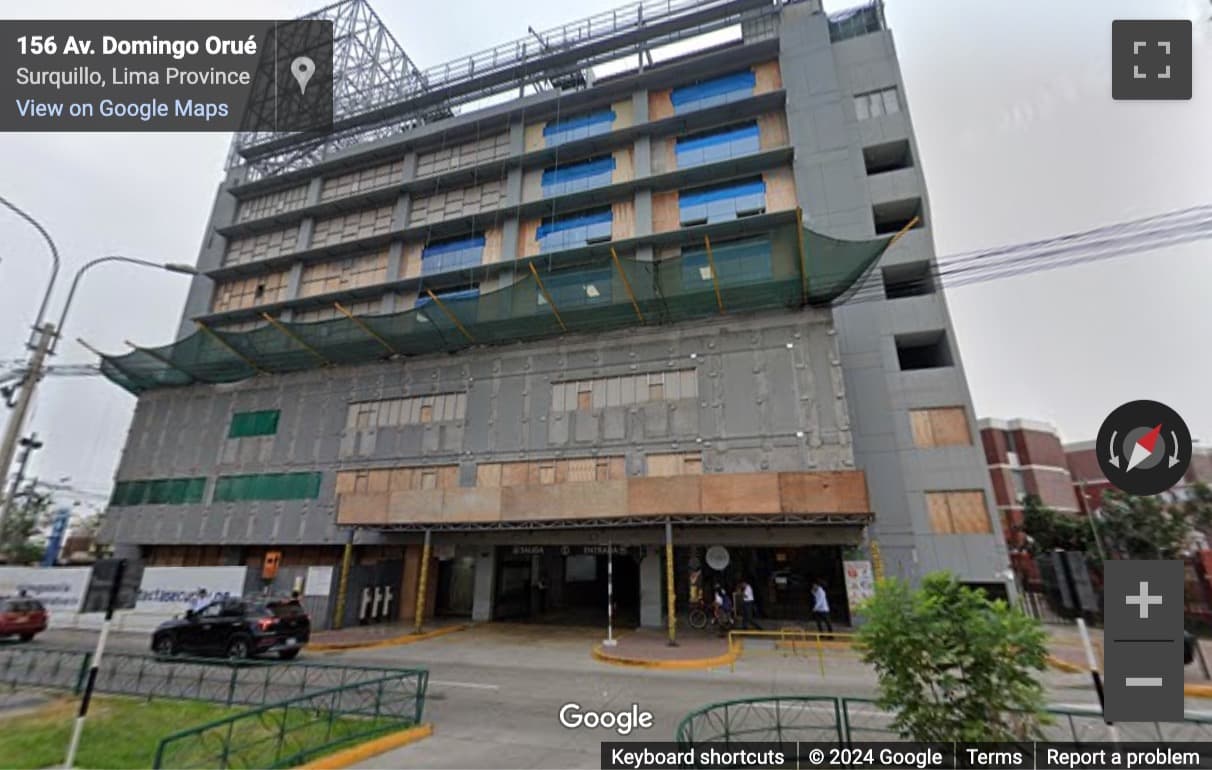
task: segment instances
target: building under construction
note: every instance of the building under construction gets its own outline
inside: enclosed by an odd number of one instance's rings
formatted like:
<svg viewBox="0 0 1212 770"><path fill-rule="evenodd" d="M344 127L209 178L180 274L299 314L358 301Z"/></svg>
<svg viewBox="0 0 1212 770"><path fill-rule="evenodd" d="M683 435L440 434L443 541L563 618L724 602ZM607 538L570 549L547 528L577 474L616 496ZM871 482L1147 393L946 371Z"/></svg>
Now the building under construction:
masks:
<svg viewBox="0 0 1212 770"><path fill-rule="evenodd" d="M876 573L914 577L943 568L997 593L1006 590L1008 561L947 309L936 279L929 208L893 43L878 3L828 17L816 0L665 0L640 2L424 70L414 66L363 0L351 0L316 13L335 24L335 121L330 136L239 135L213 209L176 342L103 358L104 374L139 397L102 538L154 565L249 564L270 589L301 587L322 621L355 622L367 615L413 618L421 594L424 612L475 618L581 621L605 616L608 561L620 622L660 626L708 582L750 580L765 617L806 618L810 581L823 577L839 620L848 615L843 560L870 561Z"/></svg>

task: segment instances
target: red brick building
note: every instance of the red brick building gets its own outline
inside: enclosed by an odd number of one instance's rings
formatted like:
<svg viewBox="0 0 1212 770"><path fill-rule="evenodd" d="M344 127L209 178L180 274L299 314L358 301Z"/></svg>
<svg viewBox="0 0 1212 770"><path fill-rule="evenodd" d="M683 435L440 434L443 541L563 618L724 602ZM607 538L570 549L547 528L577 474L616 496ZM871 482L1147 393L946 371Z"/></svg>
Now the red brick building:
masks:
<svg viewBox="0 0 1212 770"><path fill-rule="evenodd" d="M1004 420L985 418L978 423L996 503L1011 550L1022 545L1022 535L1017 531L1022 522L1022 499L1029 494L1038 496L1044 504L1058 511L1076 514L1082 510L1070 472L1065 450L1056 429L1048 423L1022 419Z"/></svg>
<svg viewBox="0 0 1212 770"><path fill-rule="evenodd" d="M1083 512L1097 510L1102 505L1102 494L1110 485L1099 467L1094 440L1064 444L1068 468ZM1197 447L1193 449L1191 462L1182 482L1163 495L1171 499L1182 499L1186 487L1197 482L1212 484L1212 447Z"/></svg>

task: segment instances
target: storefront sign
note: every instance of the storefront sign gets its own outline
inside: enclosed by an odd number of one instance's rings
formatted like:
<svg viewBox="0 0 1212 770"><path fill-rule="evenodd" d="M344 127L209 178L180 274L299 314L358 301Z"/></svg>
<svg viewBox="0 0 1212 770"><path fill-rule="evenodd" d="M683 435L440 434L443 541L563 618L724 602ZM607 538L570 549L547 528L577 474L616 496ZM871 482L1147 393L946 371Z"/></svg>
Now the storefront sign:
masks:
<svg viewBox="0 0 1212 770"><path fill-rule="evenodd" d="M630 553L630 546L614 545L549 546L525 545L525 546L511 546L510 554L515 556L557 554L564 556L577 555L607 555L613 552L616 555L625 555Z"/></svg>
<svg viewBox="0 0 1212 770"><path fill-rule="evenodd" d="M22 593L41 602L49 612L49 622L52 627L71 626L76 614L79 610L90 577L91 567L40 568L27 567L0 567L0 596L15 596Z"/></svg>
<svg viewBox="0 0 1212 770"><path fill-rule="evenodd" d="M858 604L874 596L874 576L872 566L869 561L844 561L843 566L848 602L852 612Z"/></svg>

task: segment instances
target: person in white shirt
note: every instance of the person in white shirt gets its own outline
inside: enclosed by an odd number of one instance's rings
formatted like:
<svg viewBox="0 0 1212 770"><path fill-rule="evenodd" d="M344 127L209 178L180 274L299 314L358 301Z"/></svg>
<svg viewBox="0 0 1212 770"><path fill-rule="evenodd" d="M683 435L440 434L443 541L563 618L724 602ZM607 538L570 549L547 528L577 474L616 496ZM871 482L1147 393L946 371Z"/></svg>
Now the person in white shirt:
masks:
<svg viewBox="0 0 1212 770"><path fill-rule="evenodd" d="M212 602L212 598L204 587L199 589L190 602L188 608L189 612L195 613L199 612Z"/></svg>
<svg viewBox="0 0 1212 770"><path fill-rule="evenodd" d="M813 602L813 614L819 633L827 629L831 634L833 631L830 616L830 610L824 587L823 581L818 579L814 581L812 590Z"/></svg>
<svg viewBox="0 0 1212 770"><path fill-rule="evenodd" d="M754 592L750 583L743 578L739 586L741 593L742 623L743 630L752 627L762 631L762 627L754 620L755 602Z"/></svg>

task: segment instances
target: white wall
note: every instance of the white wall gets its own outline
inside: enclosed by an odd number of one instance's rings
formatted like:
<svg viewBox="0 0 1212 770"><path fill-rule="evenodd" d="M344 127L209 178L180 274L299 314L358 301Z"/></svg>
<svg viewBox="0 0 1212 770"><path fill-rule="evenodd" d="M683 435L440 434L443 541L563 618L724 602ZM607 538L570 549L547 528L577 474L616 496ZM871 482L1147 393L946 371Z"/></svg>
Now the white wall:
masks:
<svg viewBox="0 0 1212 770"><path fill-rule="evenodd" d="M204 588L212 595L225 593L237 596L242 595L247 567L243 566L219 567L149 567L144 570L139 596L135 609L114 613L114 630L149 631L164 621L184 612L189 597L200 588ZM24 588L30 596L43 602L50 612L51 628L95 628L100 626L104 614L78 614L91 572L91 567L37 568L15 567L0 567L0 595L13 594Z"/></svg>

